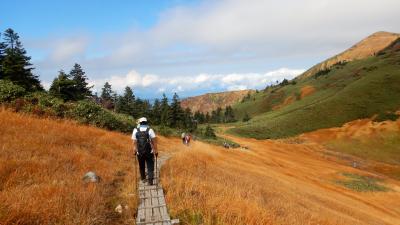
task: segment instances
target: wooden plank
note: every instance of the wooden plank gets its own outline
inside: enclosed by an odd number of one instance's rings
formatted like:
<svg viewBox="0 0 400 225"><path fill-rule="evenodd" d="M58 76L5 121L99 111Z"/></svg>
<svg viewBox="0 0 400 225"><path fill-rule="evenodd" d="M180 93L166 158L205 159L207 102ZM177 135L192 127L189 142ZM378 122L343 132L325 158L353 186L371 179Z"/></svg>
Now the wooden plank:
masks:
<svg viewBox="0 0 400 225"><path fill-rule="evenodd" d="M162 188L159 188L158 191L158 195L160 196L164 196L164 193Z"/></svg>
<svg viewBox="0 0 400 225"><path fill-rule="evenodd" d="M150 198L146 198L145 201L146 202L145 205L146 207L145 212L146 222L150 222L151 221L152 213L152 208L150 208L151 206L151 200Z"/></svg>
<svg viewBox="0 0 400 225"><path fill-rule="evenodd" d="M161 216L159 205L159 201L157 197L153 197L152 199L152 203L154 208L153 209L153 215L156 220L156 221L160 221L162 219Z"/></svg>
<svg viewBox="0 0 400 225"><path fill-rule="evenodd" d="M161 215L163 220L170 220L170 216L168 214L166 206L162 206L164 207L160 207L160 209Z"/></svg>
<svg viewBox="0 0 400 225"><path fill-rule="evenodd" d="M166 203L164 197L159 197L159 204L162 205L166 205Z"/></svg>
<svg viewBox="0 0 400 225"><path fill-rule="evenodd" d="M144 209L138 209L137 222L145 222L145 213Z"/></svg>

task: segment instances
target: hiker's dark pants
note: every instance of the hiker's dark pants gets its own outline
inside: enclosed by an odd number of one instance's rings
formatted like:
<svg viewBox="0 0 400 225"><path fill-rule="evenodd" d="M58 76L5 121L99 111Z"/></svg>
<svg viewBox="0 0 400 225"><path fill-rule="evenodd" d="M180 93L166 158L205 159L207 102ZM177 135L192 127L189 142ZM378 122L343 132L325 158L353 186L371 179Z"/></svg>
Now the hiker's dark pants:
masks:
<svg viewBox="0 0 400 225"><path fill-rule="evenodd" d="M145 154L141 155L138 155L139 166L140 170L140 175L142 180L146 178L145 169L145 165L147 164L148 179L151 180L153 180L154 176L154 155L152 154Z"/></svg>

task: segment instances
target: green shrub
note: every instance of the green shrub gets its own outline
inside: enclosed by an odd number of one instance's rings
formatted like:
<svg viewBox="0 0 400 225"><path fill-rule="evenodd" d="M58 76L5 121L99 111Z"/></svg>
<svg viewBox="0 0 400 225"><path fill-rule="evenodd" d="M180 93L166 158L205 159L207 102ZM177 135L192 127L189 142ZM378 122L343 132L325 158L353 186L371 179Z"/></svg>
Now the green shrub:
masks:
<svg viewBox="0 0 400 225"><path fill-rule="evenodd" d="M207 138L215 139L216 137L214 130L210 125L207 125L207 126L204 133L204 137Z"/></svg>
<svg viewBox="0 0 400 225"><path fill-rule="evenodd" d="M47 114L48 114L59 117L64 117L66 112L68 108L67 104L66 104L60 99L49 94L45 92L36 92L29 95L25 98L25 100L36 106L40 109L47 112Z"/></svg>
<svg viewBox="0 0 400 225"><path fill-rule="evenodd" d="M23 96L26 94L26 90L22 87L14 84L10 81L6 80L0 80L0 102L9 102L18 98L19 97Z"/></svg>
<svg viewBox="0 0 400 225"><path fill-rule="evenodd" d="M94 125L94 126L111 130L116 130L124 132L130 132L134 127L134 122L133 118L129 118L129 117L113 113L103 108L99 105L93 102L87 100L83 100L76 103L74 107L67 113L69 117L76 120L81 123Z"/></svg>
<svg viewBox="0 0 400 225"><path fill-rule="evenodd" d="M160 126L158 130L158 132L161 134L159 135L170 137L168 136L173 136L174 132L174 130L173 129L166 126Z"/></svg>

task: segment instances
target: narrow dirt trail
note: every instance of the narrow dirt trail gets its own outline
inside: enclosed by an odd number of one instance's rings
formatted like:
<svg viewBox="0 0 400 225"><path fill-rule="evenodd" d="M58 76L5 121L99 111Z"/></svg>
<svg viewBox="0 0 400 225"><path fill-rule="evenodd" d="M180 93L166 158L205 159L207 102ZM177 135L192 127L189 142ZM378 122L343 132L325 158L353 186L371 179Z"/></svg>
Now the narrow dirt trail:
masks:
<svg viewBox="0 0 400 225"><path fill-rule="evenodd" d="M337 185L334 181L344 172L367 175L374 175L327 159L322 153L321 146L312 143L300 144L290 144L279 141L265 140L258 140L238 137L227 135L221 135L249 148L250 152L237 155L239 157L234 157L233 161L237 161L238 165L245 163L251 164L251 169L255 169L274 184L269 187L269 191L281 196L287 201L284 208L302 213L306 213L312 216L320 218L327 221L334 222L328 224L347 224L350 220L354 224L400 224L400 184L397 180L385 179L383 184L391 189L389 192L356 192ZM307 221L297 222L300 224L308 224ZM284 203L278 202L278 206ZM298 209L300 205L304 209Z"/></svg>

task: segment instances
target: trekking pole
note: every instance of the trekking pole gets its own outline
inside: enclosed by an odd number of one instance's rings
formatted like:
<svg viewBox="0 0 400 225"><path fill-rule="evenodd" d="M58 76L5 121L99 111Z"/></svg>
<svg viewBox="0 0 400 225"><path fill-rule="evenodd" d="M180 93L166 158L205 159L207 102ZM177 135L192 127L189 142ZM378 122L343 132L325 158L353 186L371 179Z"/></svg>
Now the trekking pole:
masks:
<svg viewBox="0 0 400 225"><path fill-rule="evenodd" d="M156 169L155 173L157 181L156 182L157 187L158 187L159 181L160 180L158 168L158 154L155 154L155 164L156 168L154 169Z"/></svg>
<svg viewBox="0 0 400 225"><path fill-rule="evenodd" d="M137 154L135 154L135 164L134 162L135 166L135 170L134 174L135 172L135 178L134 176L135 182L135 190L137 194L138 192L138 181L137 177L138 179L137 173L138 175L138 163Z"/></svg>

